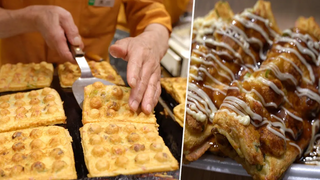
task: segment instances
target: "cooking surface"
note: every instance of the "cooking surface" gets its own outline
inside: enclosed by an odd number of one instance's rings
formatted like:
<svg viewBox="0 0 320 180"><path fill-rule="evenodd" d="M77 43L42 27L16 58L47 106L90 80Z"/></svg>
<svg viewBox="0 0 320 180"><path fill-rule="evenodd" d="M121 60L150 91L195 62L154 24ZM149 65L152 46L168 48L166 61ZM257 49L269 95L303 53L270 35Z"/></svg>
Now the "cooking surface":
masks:
<svg viewBox="0 0 320 180"><path fill-rule="evenodd" d="M179 170L168 172L152 173L148 174L124 176L124 175L114 177L106 178L87 178L88 171L85 164L80 135L79 128L83 126L81 121L82 117L82 111L76 101L71 90L72 89L64 89L60 87L59 80L58 76L55 74L52 82L51 87L57 90L63 102L65 113L67 117L67 124L60 125L68 129L73 140L72 145L74 153L76 170L77 171L78 179L104 179L108 180L115 179L122 179L120 180L129 179L154 180L179 179ZM155 113L159 127L159 133L175 158L180 162L181 152L182 133L182 129L175 121L164 115L159 112L165 110L159 103L155 109ZM7 93L0 93L0 95L9 94Z"/></svg>

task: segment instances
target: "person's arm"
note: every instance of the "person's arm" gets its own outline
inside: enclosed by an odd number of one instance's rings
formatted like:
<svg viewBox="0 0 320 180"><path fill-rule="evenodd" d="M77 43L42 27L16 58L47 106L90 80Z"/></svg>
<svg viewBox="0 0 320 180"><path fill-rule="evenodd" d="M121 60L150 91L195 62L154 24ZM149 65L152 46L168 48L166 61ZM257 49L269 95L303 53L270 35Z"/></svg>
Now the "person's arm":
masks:
<svg viewBox="0 0 320 180"><path fill-rule="evenodd" d="M160 83L161 73L160 61L165 54L168 48L168 42L171 29L171 23L170 18L163 5L155 1L135 1L136 5L135 7L131 7L129 12L126 13L130 27L130 33L138 36L123 39L118 41L110 47L110 54L115 57L121 58L128 61L127 76L128 83L132 89L129 101L129 105L133 111L136 111L141 103L142 110L147 114L151 113L158 101L161 91L161 87ZM134 6L128 3L127 6Z"/></svg>
<svg viewBox="0 0 320 180"><path fill-rule="evenodd" d="M45 40L49 47L56 50L60 55L62 60L74 61L66 43L66 36L71 44L83 47L83 44L77 28L70 13L64 9L60 7L54 6L30 6L25 8L17 10L7 10L0 7L0 38L5 38L17 35L24 33L33 32L40 32Z"/></svg>

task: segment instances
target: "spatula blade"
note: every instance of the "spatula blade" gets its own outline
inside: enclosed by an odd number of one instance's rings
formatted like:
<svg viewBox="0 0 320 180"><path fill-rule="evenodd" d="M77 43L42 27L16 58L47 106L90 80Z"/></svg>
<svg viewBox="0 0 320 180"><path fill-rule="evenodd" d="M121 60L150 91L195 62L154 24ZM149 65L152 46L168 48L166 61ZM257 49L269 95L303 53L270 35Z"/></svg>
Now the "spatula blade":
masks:
<svg viewBox="0 0 320 180"><path fill-rule="evenodd" d="M81 109L82 109L82 105L84 98L84 88L89 85L94 83L95 82L101 82L105 85L114 85L114 84L105 80L96 78L82 78L80 77L73 83L72 88L73 93L75 98Z"/></svg>

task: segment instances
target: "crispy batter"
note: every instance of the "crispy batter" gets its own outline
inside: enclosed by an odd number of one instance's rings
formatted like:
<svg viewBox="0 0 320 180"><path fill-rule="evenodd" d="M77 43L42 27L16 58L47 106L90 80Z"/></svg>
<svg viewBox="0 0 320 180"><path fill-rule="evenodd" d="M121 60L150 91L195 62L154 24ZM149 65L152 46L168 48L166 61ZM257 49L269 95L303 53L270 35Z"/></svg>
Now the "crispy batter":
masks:
<svg viewBox="0 0 320 180"><path fill-rule="evenodd" d="M49 87L52 81L53 77L53 66L51 63L47 63L43 61L44 62L38 63L34 63L24 64L20 63L16 64L6 64L1 66L0 75L0 92L11 91L17 91L24 90L41 88L45 87Z"/></svg>
<svg viewBox="0 0 320 180"><path fill-rule="evenodd" d="M121 174L135 174L165 171L172 171L178 169L178 163L164 143L157 130L157 125L151 124L112 122L106 123L91 123L85 124L83 128L80 129L86 164L89 171L89 177L108 176L115 176ZM93 131L93 129L101 129L97 131Z"/></svg>
<svg viewBox="0 0 320 180"><path fill-rule="evenodd" d="M280 179L288 167L302 154L303 150L307 147L312 135L311 130L312 129L311 120L317 117L320 111L319 108L320 104L315 101L320 99L320 95L316 88L318 80L312 78L313 74L312 69L315 69L318 65L312 62L312 55L303 53L300 47L303 47L305 52L310 46L306 44L313 44L318 43L319 39L308 38L308 39L300 37L307 37L306 32L316 32L320 30L319 25L313 24L308 28L318 28L302 30L295 28L283 34L283 38L276 38L267 56L267 60L262 63L260 70L255 72L242 82L238 81L233 82L238 88L228 92L227 96L220 108L216 113L213 121L214 127L213 132L221 149L226 154L241 163L248 173L252 175L254 179ZM288 61L296 64L299 68L303 77L298 80L292 77L289 84L282 74L291 75L290 72L295 72L288 68L284 68L284 61ZM313 53L316 60L320 50L319 46L314 46ZM299 19L299 24L306 24L310 22L310 19ZM310 103L305 103L311 98Z"/></svg>
<svg viewBox="0 0 320 180"><path fill-rule="evenodd" d="M116 71L114 69L109 62L104 61L100 62L92 61L88 61L88 63L92 72L93 76L97 77L98 78L106 80L117 85L125 85L125 84L120 75L118 75ZM58 67L58 73L61 87L66 88L67 88L71 87L74 82L80 77L81 73L79 68L77 64L73 64L69 62L65 62L67 63L61 64Z"/></svg>
<svg viewBox="0 0 320 180"><path fill-rule="evenodd" d="M269 20L271 24L271 26L279 35L281 32L281 31L277 25L276 21L272 12L271 5L271 3L267 1L259 0L258 0L253 9L254 9L254 12L258 14L260 16L264 18Z"/></svg>
<svg viewBox="0 0 320 180"><path fill-rule="evenodd" d="M156 123L156 119L154 114L150 114L148 115L144 114L141 110L134 112L130 110L129 104L129 98L131 89L130 88L112 85L104 85L100 82L96 82L93 84L85 87L84 95L83 110L82 114L83 118L82 120L83 124L97 122L103 122L118 121L129 122L152 123Z"/></svg>
<svg viewBox="0 0 320 180"><path fill-rule="evenodd" d="M2 125L0 127L0 132L3 132L21 129L39 126L55 124L60 124L65 123L66 118L65 113L63 107L63 103L57 91L48 87L43 89L30 91L31 92L17 93L8 95L0 96L0 120Z"/></svg>
<svg viewBox="0 0 320 180"><path fill-rule="evenodd" d="M296 22L295 24L295 28L296 27L304 31L305 31L312 36L318 39L320 39L320 28L318 24L315 21L314 17L304 18L306 17L299 17Z"/></svg>
<svg viewBox="0 0 320 180"><path fill-rule="evenodd" d="M179 103L183 103L185 102L186 90L187 82L187 78L181 77L177 77L175 78L162 78L160 79L161 85L166 91L169 94Z"/></svg>
<svg viewBox="0 0 320 180"><path fill-rule="evenodd" d="M73 151L71 145L72 139L67 130L61 127L55 126L49 126L47 127L40 127L15 131L0 133L1 141L0 167L1 179L15 179L19 180L28 179L76 179L77 177L75 166ZM56 139L58 140L57 144L53 146L52 139ZM35 138L35 133L39 134Z"/></svg>
<svg viewBox="0 0 320 180"><path fill-rule="evenodd" d="M216 19L215 10L211 11L212 23L200 24L196 24L191 57L189 76L186 123L184 145L186 157L200 146L206 143L207 139L210 135L205 133L210 132L213 126L212 121L214 114L220 107L227 94L238 87L231 84L232 88L228 86L235 80L241 80L246 78L258 68L258 64L262 62L265 58L263 52L271 46L273 39L277 36L280 31L275 21L269 2L262 1L258 1L254 7L250 9L246 9L241 13L231 18L231 20L225 19ZM271 95L268 97L277 98L273 96L274 92L268 88L264 91ZM258 108L254 109L258 113L263 110ZM253 42L251 38L257 39L259 43ZM281 97L278 101L282 103Z"/></svg>

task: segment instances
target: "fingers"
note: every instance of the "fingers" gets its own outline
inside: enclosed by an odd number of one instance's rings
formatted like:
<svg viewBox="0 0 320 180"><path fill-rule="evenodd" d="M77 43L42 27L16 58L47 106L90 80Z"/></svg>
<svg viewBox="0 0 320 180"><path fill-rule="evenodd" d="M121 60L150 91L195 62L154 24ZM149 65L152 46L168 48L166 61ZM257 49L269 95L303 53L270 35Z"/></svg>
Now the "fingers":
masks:
<svg viewBox="0 0 320 180"><path fill-rule="evenodd" d="M79 34L78 28L77 27L74 22L71 14L67 11L61 8L61 13L58 15L60 16L59 21L60 24L65 33L66 37L67 37L69 42L73 45L76 46L81 46L79 47L83 48L83 43Z"/></svg>
<svg viewBox="0 0 320 180"><path fill-rule="evenodd" d="M160 79L161 74L160 69L161 68L157 68L157 69L152 75L150 79L141 104L142 109L144 113L148 114L152 113L153 109L157 103L161 92Z"/></svg>
<svg viewBox="0 0 320 180"><path fill-rule="evenodd" d="M111 46L110 45L109 51L111 55L115 58L122 58L122 59L127 61L128 57L127 59L128 51L128 47L129 43L132 38L126 38L116 41L116 43Z"/></svg>
<svg viewBox="0 0 320 180"><path fill-rule="evenodd" d="M65 31L60 27L55 34L55 37L52 38L53 45L64 62L65 61L75 62L75 61L71 53L67 44L67 40L64 33Z"/></svg>
<svg viewBox="0 0 320 180"><path fill-rule="evenodd" d="M35 6L34 9L39 11L34 19L36 30L40 31L45 40L47 44L50 48L55 50L59 55L62 62L66 61L75 62L69 49L67 43L66 36L72 45L76 45L82 47L83 47L83 44L79 34L76 26L73 21L71 14L63 8L55 6Z"/></svg>
<svg viewBox="0 0 320 180"><path fill-rule="evenodd" d="M136 79L136 86L133 87L130 95L129 102L130 107L135 111L138 107L142 100L142 98L146 96L145 92L148 86L152 89L154 89L153 94L155 91L156 87L156 83L155 83L159 77L152 75L157 73L158 75L159 71L157 71L159 64L155 64L152 62L154 62L150 56L141 56L145 58L151 58L147 60L142 64L143 60L142 58L138 59L134 58L129 60L127 74L128 77L131 76L131 79ZM150 111L150 107L152 110L153 102L153 95L151 96L149 91L148 97L149 96L151 100L150 106L147 105L149 104L145 104L144 109L145 112ZM152 78L151 82L150 78ZM139 54L141 53L136 53ZM129 81L128 82L130 85Z"/></svg>
<svg viewBox="0 0 320 180"><path fill-rule="evenodd" d="M129 51L129 44L132 42L130 41L134 38L128 37L130 38L126 38L116 41L116 43L110 47L109 51L112 56L116 58L121 58L124 60L128 61L127 70L127 79L128 83L131 88L135 88L139 77L140 70L142 66L143 59L141 57L142 50L134 51L130 50L132 51L132 54L130 58L128 53ZM134 49L139 49L137 48L131 48ZM127 60L131 59L130 60L130 61Z"/></svg>

